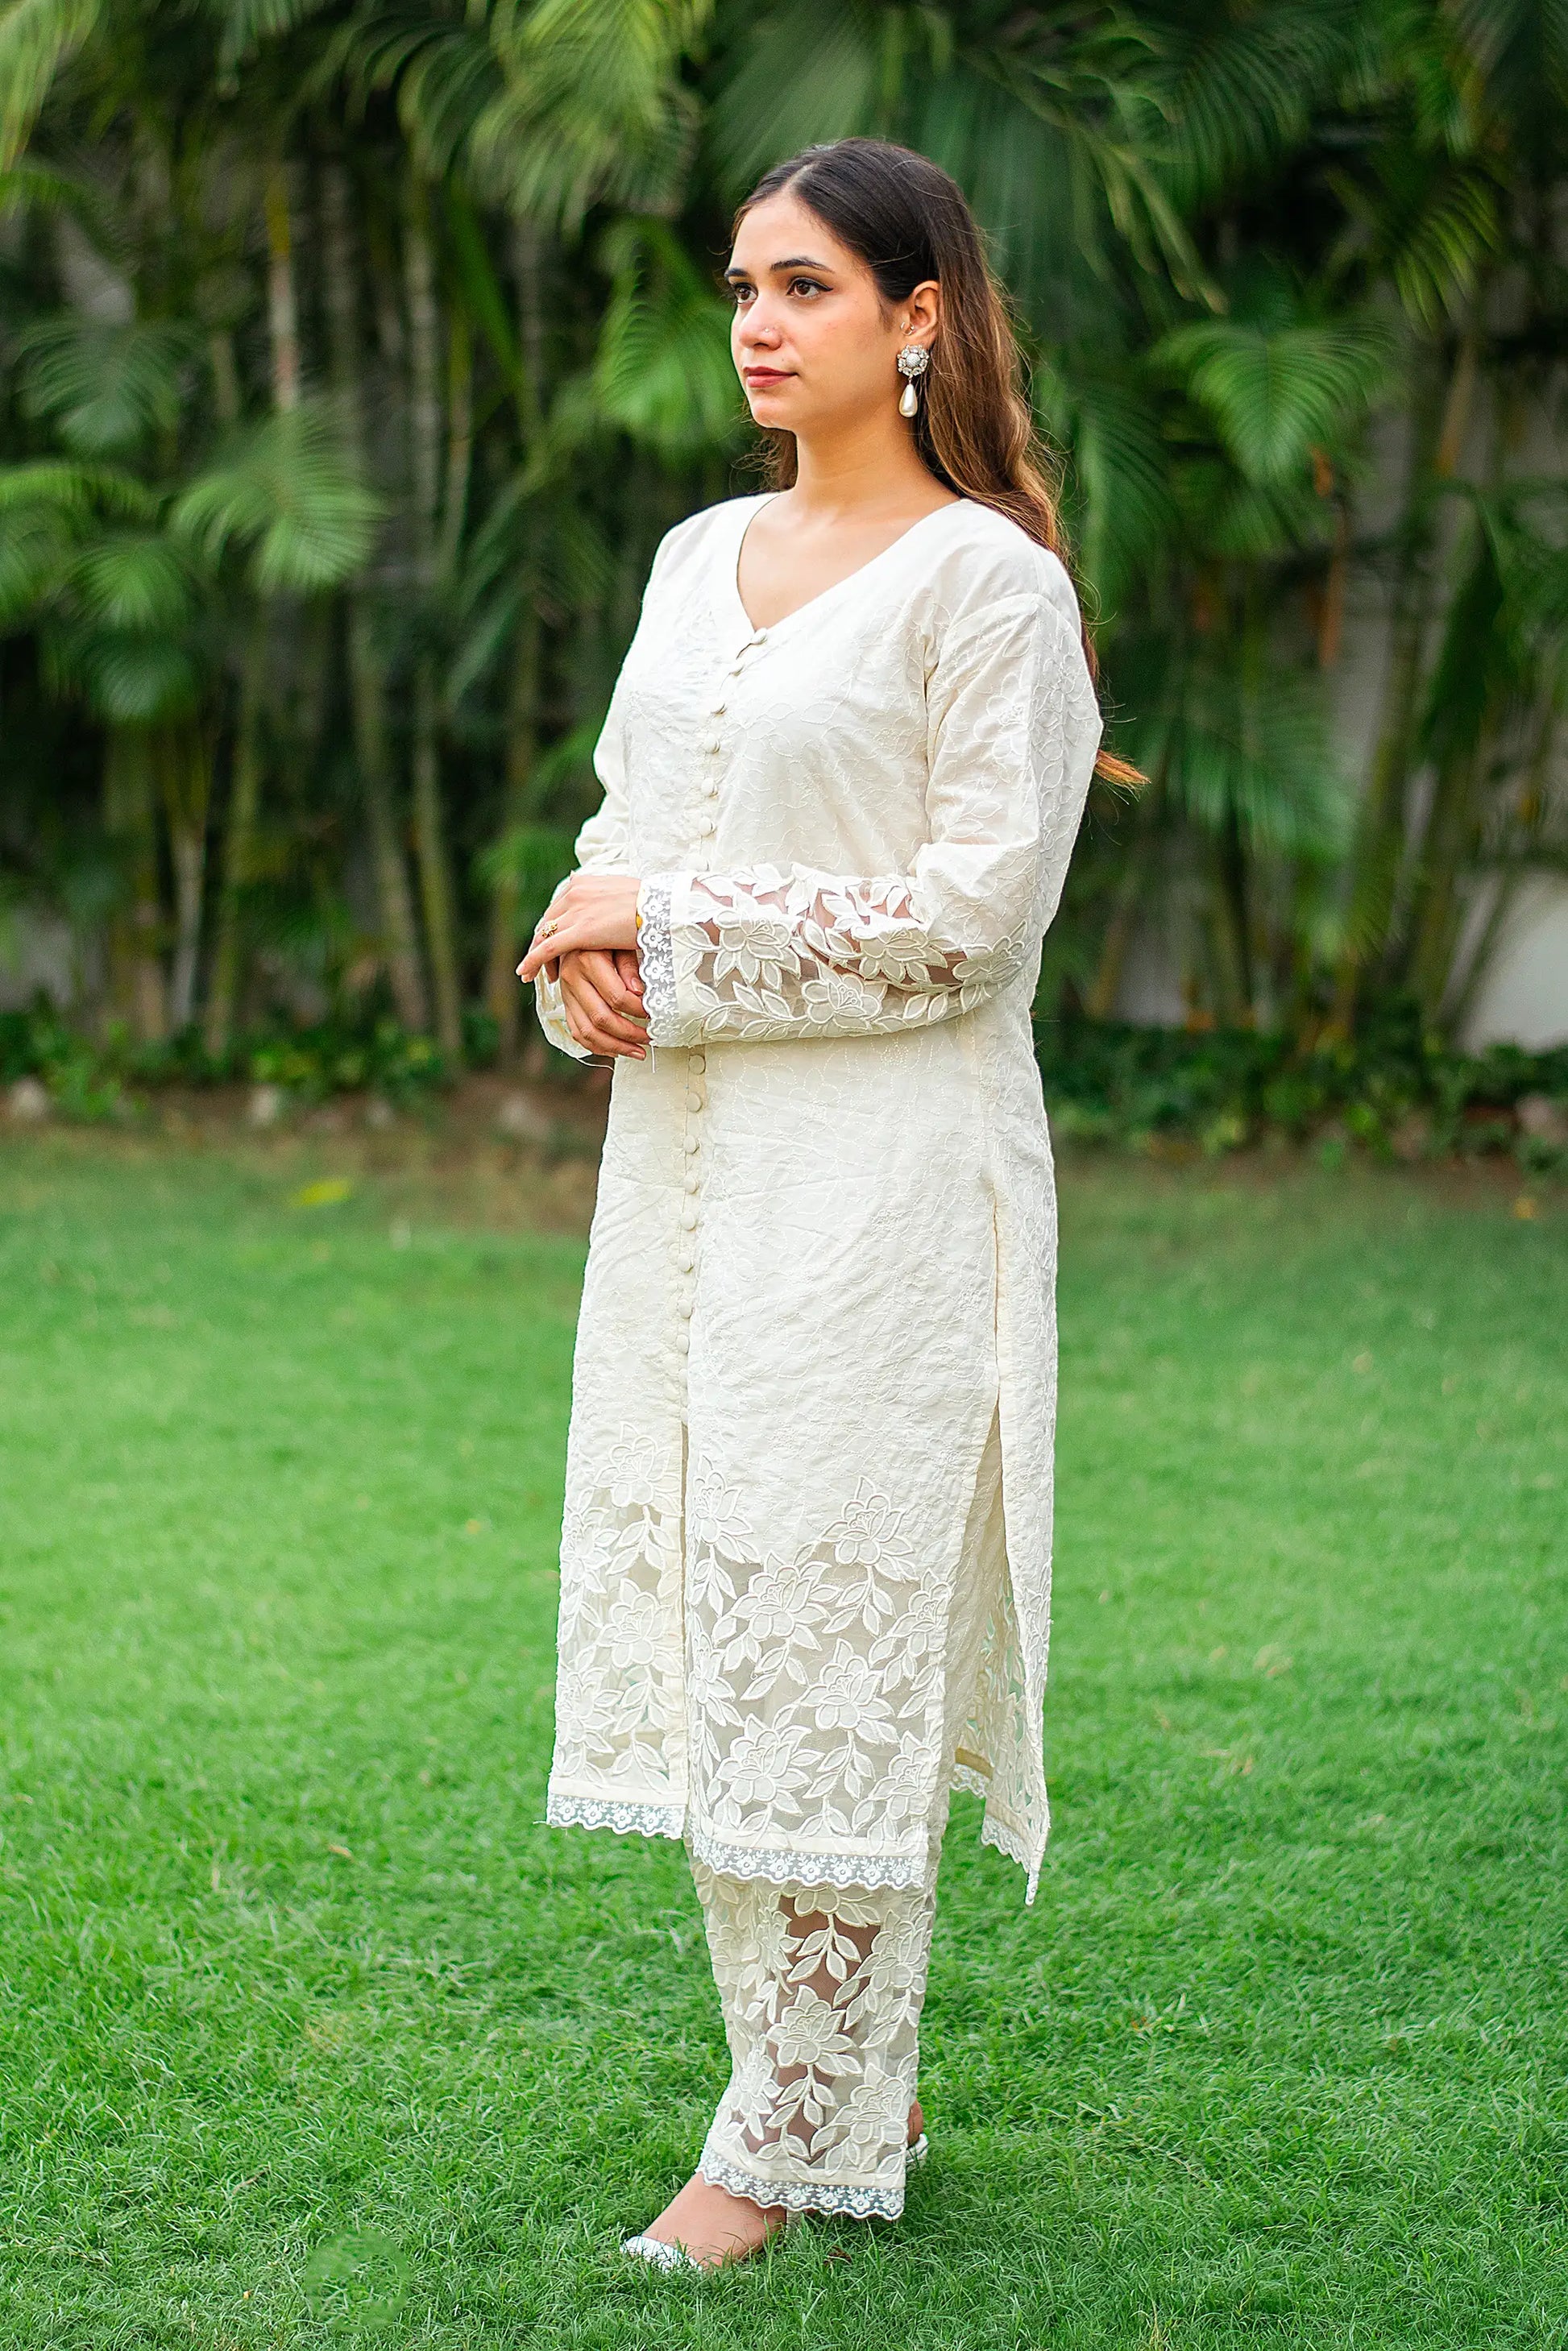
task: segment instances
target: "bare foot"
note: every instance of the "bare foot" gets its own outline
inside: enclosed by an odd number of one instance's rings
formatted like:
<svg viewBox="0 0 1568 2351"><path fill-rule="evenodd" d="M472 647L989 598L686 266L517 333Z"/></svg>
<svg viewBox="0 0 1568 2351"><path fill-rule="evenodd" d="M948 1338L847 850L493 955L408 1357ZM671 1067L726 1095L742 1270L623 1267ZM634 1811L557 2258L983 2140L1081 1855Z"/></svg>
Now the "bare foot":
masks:
<svg viewBox="0 0 1568 2351"><path fill-rule="evenodd" d="M912 2105L909 2110L907 2125L907 2145L914 2146L925 2129L924 2110L917 2099Z"/></svg>

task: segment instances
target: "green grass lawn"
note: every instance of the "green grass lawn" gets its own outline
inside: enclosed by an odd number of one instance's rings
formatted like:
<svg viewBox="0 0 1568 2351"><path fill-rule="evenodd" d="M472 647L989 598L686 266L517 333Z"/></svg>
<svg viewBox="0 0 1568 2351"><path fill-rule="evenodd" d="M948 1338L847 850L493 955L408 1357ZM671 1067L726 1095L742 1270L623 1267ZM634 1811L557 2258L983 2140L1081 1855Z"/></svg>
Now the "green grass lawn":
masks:
<svg viewBox="0 0 1568 2351"><path fill-rule="evenodd" d="M696 1908L679 1847L544 1830L558 1519L580 1241L400 1210L370 1183L340 1205L291 1205L298 1177L267 1158L42 1137L0 1155L0 2346L556 2346L588 2351L1011 2351L1568 2344L1568 1903L1563 1875L1568 1711L1568 1215L1385 1173L1253 1175L1080 1164L1065 1175L1058 1614L1047 1725L1057 1823L1037 1907L956 1802L926 2013L923 2085L936 2150L899 2225L813 2224L755 2267L701 2281L649 2274L616 2250L687 2173L727 2071Z"/></svg>

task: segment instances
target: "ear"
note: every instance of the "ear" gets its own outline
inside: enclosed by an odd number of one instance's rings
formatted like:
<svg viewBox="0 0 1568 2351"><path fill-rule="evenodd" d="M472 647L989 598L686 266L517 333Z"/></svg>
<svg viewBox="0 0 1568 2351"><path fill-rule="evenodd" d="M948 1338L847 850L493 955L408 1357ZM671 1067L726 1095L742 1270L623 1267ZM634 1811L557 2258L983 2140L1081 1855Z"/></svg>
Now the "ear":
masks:
<svg viewBox="0 0 1568 2351"><path fill-rule="evenodd" d="M941 293L938 280L925 280L915 287L903 307L903 340L929 347L936 336L941 322Z"/></svg>

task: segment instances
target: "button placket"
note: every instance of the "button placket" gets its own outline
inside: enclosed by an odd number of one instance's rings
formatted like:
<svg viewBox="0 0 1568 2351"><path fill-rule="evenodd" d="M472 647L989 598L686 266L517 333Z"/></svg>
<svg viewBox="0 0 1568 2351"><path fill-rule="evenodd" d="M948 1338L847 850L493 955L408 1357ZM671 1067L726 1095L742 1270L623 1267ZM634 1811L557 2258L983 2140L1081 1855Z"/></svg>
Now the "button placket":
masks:
<svg viewBox="0 0 1568 2351"><path fill-rule="evenodd" d="M707 1102L705 1051L700 1047L688 1049L684 1092L683 1168L683 1197L674 1253L676 1276L674 1351L683 1361L689 1353L689 1328L695 1294L696 1246L703 1174L704 1139L700 1123Z"/></svg>

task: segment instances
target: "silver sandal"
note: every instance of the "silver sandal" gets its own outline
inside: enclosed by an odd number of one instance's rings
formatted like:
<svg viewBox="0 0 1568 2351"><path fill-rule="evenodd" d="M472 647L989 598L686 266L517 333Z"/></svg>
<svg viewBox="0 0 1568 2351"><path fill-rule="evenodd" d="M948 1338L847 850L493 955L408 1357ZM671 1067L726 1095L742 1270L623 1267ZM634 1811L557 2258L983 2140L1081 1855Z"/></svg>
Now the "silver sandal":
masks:
<svg viewBox="0 0 1568 2351"><path fill-rule="evenodd" d="M709 2265L695 2261L684 2247L642 2233L622 2240L622 2250L625 2254L649 2262L667 2273L681 2269L706 2270ZM905 2147L906 2165L921 2166L927 2160L930 2149L928 2134L923 2130L918 2138ZM787 2214L784 2225L786 2231L798 2227L806 2219L803 2213L791 2211Z"/></svg>
<svg viewBox="0 0 1568 2351"><path fill-rule="evenodd" d="M695 2261L683 2246L655 2239L643 2232L622 2240L622 2253L646 2261L667 2273L683 2269L701 2270L705 2265Z"/></svg>

